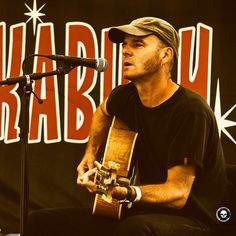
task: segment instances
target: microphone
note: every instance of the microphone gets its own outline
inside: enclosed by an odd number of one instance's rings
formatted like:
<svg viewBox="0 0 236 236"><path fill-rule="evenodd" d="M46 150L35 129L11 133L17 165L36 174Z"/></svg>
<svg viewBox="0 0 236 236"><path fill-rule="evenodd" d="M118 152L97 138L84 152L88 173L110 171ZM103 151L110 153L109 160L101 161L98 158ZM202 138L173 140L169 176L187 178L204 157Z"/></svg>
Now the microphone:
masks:
<svg viewBox="0 0 236 236"><path fill-rule="evenodd" d="M98 71L98 72L102 72L106 70L108 66L107 60L103 58L94 59L92 58L83 58L70 56L58 55L46 55L47 58L58 61L62 61L71 66L83 66L92 68Z"/></svg>

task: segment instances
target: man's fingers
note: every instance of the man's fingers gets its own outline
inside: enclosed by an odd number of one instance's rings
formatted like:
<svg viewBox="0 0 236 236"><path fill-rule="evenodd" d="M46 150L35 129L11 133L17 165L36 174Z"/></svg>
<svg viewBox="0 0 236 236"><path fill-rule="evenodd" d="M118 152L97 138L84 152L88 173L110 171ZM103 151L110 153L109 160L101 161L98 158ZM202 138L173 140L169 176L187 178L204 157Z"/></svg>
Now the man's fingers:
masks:
<svg viewBox="0 0 236 236"><path fill-rule="evenodd" d="M92 192L96 192L97 188L97 186L94 182L90 181L91 182L88 182L86 186L88 190L88 191L92 193Z"/></svg>
<svg viewBox="0 0 236 236"><path fill-rule="evenodd" d="M91 165L89 167L89 163L87 163L87 167L90 169L86 171L87 170L83 167L85 166L79 165L77 168L78 173L77 182L78 185L83 186L87 188L89 192L96 192L97 188L96 184L94 182L93 178L95 174L98 170L100 170L102 165L98 162L96 161Z"/></svg>
<svg viewBox="0 0 236 236"><path fill-rule="evenodd" d="M78 176L77 181L78 184L82 185L86 185L86 183L90 181L90 177L94 175L97 170L97 168L92 168L94 169L89 170L82 175L80 176Z"/></svg>
<svg viewBox="0 0 236 236"><path fill-rule="evenodd" d="M78 175L77 180L77 184L82 184L82 178L83 180L82 176L86 173L84 168L78 167L77 169Z"/></svg>
<svg viewBox="0 0 236 236"><path fill-rule="evenodd" d="M93 169L86 172L80 177L78 177L77 182L78 185L83 186L87 188L89 192L96 192L97 187L95 183L91 180L91 177L94 176L94 175L97 170L97 168L93 168Z"/></svg>
<svg viewBox="0 0 236 236"><path fill-rule="evenodd" d="M95 173L91 170L88 171L82 176L81 177L82 182L84 185L89 182L90 178L90 176L94 174Z"/></svg>
<svg viewBox="0 0 236 236"><path fill-rule="evenodd" d="M94 164L98 170L100 170L102 166L102 164L101 164L97 161L95 161Z"/></svg>

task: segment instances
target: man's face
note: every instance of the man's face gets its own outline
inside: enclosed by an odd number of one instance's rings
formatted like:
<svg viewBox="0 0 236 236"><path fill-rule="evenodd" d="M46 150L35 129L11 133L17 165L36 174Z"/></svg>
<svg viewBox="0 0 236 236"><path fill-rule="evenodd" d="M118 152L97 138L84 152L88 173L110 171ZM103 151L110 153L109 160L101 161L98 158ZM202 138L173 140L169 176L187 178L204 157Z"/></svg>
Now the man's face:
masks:
<svg viewBox="0 0 236 236"><path fill-rule="evenodd" d="M127 34L125 37L123 44L123 51L122 49L123 57L123 68L124 78L133 81L139 79L148 79L148 77L153 75L159 71L161 60L160 52L164 45L161 40L156 37L155 35L151 35L143 37L132 36Z"/></svg>

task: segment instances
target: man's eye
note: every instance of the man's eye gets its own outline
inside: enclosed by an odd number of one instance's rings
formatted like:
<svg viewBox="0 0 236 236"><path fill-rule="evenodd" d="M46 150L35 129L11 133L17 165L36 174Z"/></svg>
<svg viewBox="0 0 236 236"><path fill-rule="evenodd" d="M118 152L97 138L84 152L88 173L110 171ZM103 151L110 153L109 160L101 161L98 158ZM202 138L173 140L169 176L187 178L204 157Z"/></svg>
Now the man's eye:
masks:
<svg viewBox="0 0 236 236"><path fill-rule="evenodd" d="M141 43L136 43L135 42L134 47L143 47L143 44Z"/></svg>

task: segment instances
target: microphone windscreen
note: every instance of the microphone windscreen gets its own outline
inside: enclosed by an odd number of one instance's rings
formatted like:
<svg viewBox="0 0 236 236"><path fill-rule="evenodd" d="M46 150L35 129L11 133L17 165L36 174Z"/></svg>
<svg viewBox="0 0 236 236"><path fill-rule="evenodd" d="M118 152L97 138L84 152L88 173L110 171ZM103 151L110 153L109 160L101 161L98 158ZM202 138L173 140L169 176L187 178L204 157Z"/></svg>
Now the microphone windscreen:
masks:
<svg viewBox="0 0 236 236"><path fill-rule="evenodd" d="M99 72L102 72L106 70L108 66L108 63L106 59L102 58L98 58L97 61L97 66L96 70Z"/></svg>

